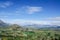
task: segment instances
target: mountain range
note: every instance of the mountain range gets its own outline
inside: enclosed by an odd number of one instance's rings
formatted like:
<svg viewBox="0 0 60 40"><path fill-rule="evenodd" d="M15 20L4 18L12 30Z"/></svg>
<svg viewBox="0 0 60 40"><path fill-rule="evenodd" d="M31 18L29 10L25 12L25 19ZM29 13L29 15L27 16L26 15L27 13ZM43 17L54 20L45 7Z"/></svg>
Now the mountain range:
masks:
<svg viewBox="0 0 60 40"><path fill-rule="evenodd" d="M9 25L1 20L0 21L0 27L5 27Z"/></svg>
<svg viewBox="0 0 60 40"><path fill-rule="evenodd" d="M29 24L23 26L21 27L28 28L32 28L43 29L59 29L60 31L60 26L56 25L45 25L33 24L31 24L27 25ZM0 21L0 27L6 27L10 26L10 25L6 23L1 20ZM20 24L20 26L21 26L21 25Z"/></svg>

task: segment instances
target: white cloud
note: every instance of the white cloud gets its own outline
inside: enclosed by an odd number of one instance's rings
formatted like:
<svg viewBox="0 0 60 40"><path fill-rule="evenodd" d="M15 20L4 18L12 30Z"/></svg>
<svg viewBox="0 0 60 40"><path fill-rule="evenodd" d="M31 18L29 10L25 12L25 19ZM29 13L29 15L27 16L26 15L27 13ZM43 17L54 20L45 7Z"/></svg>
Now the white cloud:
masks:
<svg viewBox="0 0 60 40"><path fill-rule="evenodd" d="M22 25L27 24L47 24L48 21L39 21L33 20L29 20L17 19L4 19L5 22L13 24L24 24Z"/></svg>
<svg viewBox="0 0 60 40"><path fill-rule="evenodd" d="M30 7L28 6L27 8L27 12L30 14L32 14L36 12L41 12L42 11L42 7Z"/></svg>
<svg viewBox="0 0 60 40"><path fill-rule="evenodd" d="M60 20L60 17L58 20L54 21L56 20L53 21L52 19L48 20L39 20L41 21L35 20L30 20L18 19L7 19L5 20L4 18L5 22L15 24L15 23L18 24L24 24L22 25L27 24L36 24L47 25L59 25L60 27L60 21L57 21ZM54 17L53 19L55 19ZM56 18L57 18L57 17L56 16Z"/></svg>
<svg viewBox="0 0 60 40"><path fill-rule="evenodd" d="M60 25L60 17L50 17L52 18L47 18L46 20L51 22L48 22L52 25Z"/></svg>
<svg viewBox="0 0 60 40"><path fill-rule="evenodd" d="M19 8L18 8L16 12L17 13L23 13L32 14L37 12L41 12L42 11L42 7L38 7L32 6L23 6Z"/></svg>
<svg viewBox="0 0 60 40"><path fill-rule="evenodd" d="M53 18L48 18L48 20L56 21L60 21L60 17L51 17Z"/></svg>
<svg viewBox="0 0 60 40"><path fill-rule="evenodd" d="M1 8L5 8L10 6L14 4L13 3L8 1L4 2L1 2L0 5Z"/></svg>

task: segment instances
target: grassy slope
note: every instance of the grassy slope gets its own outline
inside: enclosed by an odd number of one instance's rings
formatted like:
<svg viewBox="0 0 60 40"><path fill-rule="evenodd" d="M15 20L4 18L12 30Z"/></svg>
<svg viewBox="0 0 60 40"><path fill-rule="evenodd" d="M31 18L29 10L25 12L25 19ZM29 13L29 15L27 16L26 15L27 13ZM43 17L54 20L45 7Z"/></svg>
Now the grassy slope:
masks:
<svg viewBox="0 0 60 40"><path fill-rule="evenodd" d="M31 29L26 29L15 27L17 28L13 27L9 27L7 28L0 28L0 35L3 40L60 40L60 31L47 30L41 30L33 29L35 30Z"/></svg>

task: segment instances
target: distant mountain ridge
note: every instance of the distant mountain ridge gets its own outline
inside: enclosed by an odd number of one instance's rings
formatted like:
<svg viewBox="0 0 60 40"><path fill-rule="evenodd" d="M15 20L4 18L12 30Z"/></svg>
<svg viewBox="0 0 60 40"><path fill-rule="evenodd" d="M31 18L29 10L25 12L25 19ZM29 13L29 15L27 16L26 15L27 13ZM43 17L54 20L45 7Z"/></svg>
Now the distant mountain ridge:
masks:
<svg viewBox="0 0 60 40"><path fill-rule="evenodd" d="M42 29L55 29L53 30L57 29L58 30L59 29L60 31L60 26L56 25L46 25L34 24L28 24L23 26L19 25L20 26L26 28L31 28ZM0 27L7 27L12 26L6 23L1 20L0 21ZM12 25L13 25L13 24L12 23ZM17 25L18 25L18 24L17 23Z"/></svg>
<svg viewBox="0 0 60 40"><path fill-rule="evenodd" d="M60 26L56 25L43 25L34 24L30 25L26 25L24 26L28 28L32 28L43 29L60 29Z"/></svg>
<svg viewBox="0 0 60 40"><path fill-rule="evenodd" d="M0 21L0 27L5 27L9 25L1 20Z"/></svg>

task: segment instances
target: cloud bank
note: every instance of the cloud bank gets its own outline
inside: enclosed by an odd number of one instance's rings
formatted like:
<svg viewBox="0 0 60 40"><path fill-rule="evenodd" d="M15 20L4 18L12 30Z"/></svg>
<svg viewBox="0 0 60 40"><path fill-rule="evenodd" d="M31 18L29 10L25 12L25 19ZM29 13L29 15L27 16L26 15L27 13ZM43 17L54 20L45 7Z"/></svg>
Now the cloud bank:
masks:
<svg viewBox="0 0 60 40"><path fill-rule="evenodd" d="M38 7L32 6L21 6L23 7L18 8L16 12L17 13L23 13L32 14L37 13L42 11L42 7ZM22 11L24 12L21 12Z"/></svg>
<svg viewBox="0 0 60 40"><path fill-rule="evenodd" d="M11 19L5 20L5 22L15 24L15 23L18 24L23 24L21 25L30 24L37 24L48 25L59 25L60 27L60 17L54 17L56 18L52 18L45 20L40 21L36 20L30 20L18 19ZM58 18L58 19L57 20L57 18ZM53 21L53 19L54 19L54 20ZM55 19L56 19L56 20L55 21Z"/></svg>
<svg viewBox="0 0 60 40"><path fill-rule="evenodd" d="M41 12L42 11L42 7L30 7L28 6L26 10L27 10L28 14L32 14L36 12Z"/></svg>

